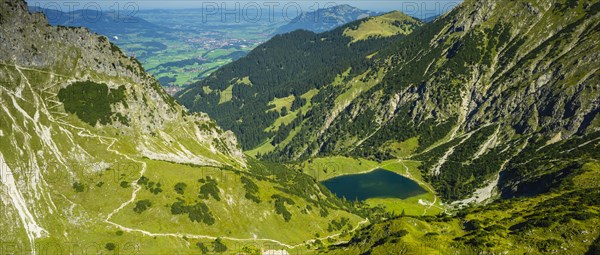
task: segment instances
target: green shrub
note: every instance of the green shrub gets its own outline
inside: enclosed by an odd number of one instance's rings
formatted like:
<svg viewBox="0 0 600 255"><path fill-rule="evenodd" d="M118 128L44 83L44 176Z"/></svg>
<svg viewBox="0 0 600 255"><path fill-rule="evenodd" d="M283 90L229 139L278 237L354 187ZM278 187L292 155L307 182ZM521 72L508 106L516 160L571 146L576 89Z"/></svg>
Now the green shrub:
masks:
<svg viewBox="0 0 600 255"><path fill-rule="evenodd" d="M175 190L177 194L183 195L187 186L185 183L180 183L182 182L175 184L174 190Z"/></svg>
<svg viewBox="0 0 600 255"><path fill-rule="evenodd" d="M196 246L200 249L201 253L202 254L206 254L210 251L209 250L204 244L204 243L199 242L195 244L197 245Z"/></svg>
<svg viewBox="0 0 600 255"><path fill-rule="evenodd" d="M287 209L285 206L286 203L290 205L294 205L296 203L291 199L277 194L273 194L271 198L275 199L275 209L277 214L281 214L286 222L290 222L292 215Z"/></svg>
<svg viewBox="0 0 600 255"><path fill-rule="evenodd" d="M148 185L149 181L149 178L145 177L146 176L142 176L138 179L137 184L140 185Z"/></svg>
<svg viewBox="0 0 600 255"><path fill-rule="evenodd" d="M256 203L260 203L261 201L258 195L259 191L259 187L251 180L248 178L242 175L241 180L246 192L245 197L246 198Z"/></svg>
<svg viewBox="0 0 600 255"><path fill-rule="evenodd" d="M79 193L84 191L85 187L84 185L78 182L74 182L72 186L75 191Z"/></svg>
<svg viewBox="0 0 600 255"><path fill-rule="evenodd" d="M228 248L227 247L222 241L220 238L217 238L213 243L213 248L214 252L218 253L222 253L226 251L227 251Z"/></svg>
<svg viewBox="0 0 600 255"><path fill-rule="evenodd" d="M114 243L106 243L105 248L110 251L111 251L115 250L116 246Z"/></svg>
<svg viewBox="0 0 600 255"><path fill-rule="evenodd" d="M204 185L202 185L200 189L200 193L198 197L202 199L208 199L211 195L215 200L220 201L219 190L216 181L209 176L208 176L206 181Z"/></svg>
<svg viewBox="0 0 600 255"><path fill-rule="evenodd" d="M198 222L198 223L202 222L208 225L213 225L215 222L215 220L207 205L204 203L200 202L190 206L184 204L184 200L179 200L171 205L171 212L173 215L188 214L189 219L193 222Z"/></svg>
<svg viewBox="0 0 600 255"><path fill-rule="evenodd" d="M137 213L140 214L146 210L153 205L152 204L149 200L141 200L136 202L136 205L133 210Z"/></svg>

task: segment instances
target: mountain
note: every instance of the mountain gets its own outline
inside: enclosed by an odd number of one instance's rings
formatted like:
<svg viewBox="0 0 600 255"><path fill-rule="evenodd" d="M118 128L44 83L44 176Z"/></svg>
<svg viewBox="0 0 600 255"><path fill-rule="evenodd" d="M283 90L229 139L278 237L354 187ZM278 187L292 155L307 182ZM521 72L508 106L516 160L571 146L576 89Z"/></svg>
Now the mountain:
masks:
<svg viewBox="0 0 600 255"><path fill-rule="evenodd" d="M439 15L434 15L432 16L426 17L422 19L421 20L426 23L431 22L438 18L439 17L441 16Z"/></svg>
<svg viewBox="0 0 600 255"><path fill-rule="evenodd" d="M219 111L231 116L215 116L218 123L237 133L245 149L254 148L261 142L243 138L248 133L254 138L269 139L270 145L258 148L265 159L291 161L323 156L340 155L385 160L400 157L409 157L423 162L422 170L446 200L452 201L467 198L480 188L500 182L505 195L524 193L519 190L560 172L529 176L528 180L521 178L511 161L544 145L592 134L598 131L598 98L595 92L598 76L596 59L589 56L598 53L595 43L597 19L595 4L545 6L531 3L514 3L501 7L486 1L467 2L446 15L417 29L407 36L393 39L356 55L362 62L334 64L323 62L323 66L309 64L317 71L305 72L302 66L310 59L311 50L322 49L318 41L335 40L332 47L351 48L381 40L361 40L356 44L330 36L335 33L346 35L377 22L359 21L308 41L308 46L297 51L306 54L277 60L271 57L283 55L270 45L279 44L289 52L293 44L278 41L304 32L275 38L242 59L224 68L197 86L178 96L189 109L206 111L211 115ZM218 91L232 91L227 101L218 99ZM318 54L317 61L333 59L327 55ZM552 31L547 36L540 36L541 31ZM466 185L460 181L474 178ZM462 169L461 175L450 169ZM251 85L235 82L245 80ZM521 31L535 32L532 36Z"/></svg>
<svg viewBox="0 0 600 255"><path fill-rule="evenodd" d="M317 36L302 31L274 38L245 57L223 68L204 81L178 95L177 99L193 111L204 111L237 134L247 154L266 160L302 164L344 156L362 163L364 158L380 162L410 162L418 166L418 175L435 190L435 194L451 209L434 217L393 217L371 225L355 236L350 243L324 250L323 254L401 254L426 250L436 253L461 253L474 252L492 254L510 251L517 253L551 253L594 254L598 246L599 173L600 119L599 74L600 5L599 1L509 1L469 0L431 22L415 27L406 35L381 38L387 34L386 26L375 26L381 17L358 21ZM322 42L331 40L334 49L369 47L364 51L352 50L358 58L345 61L327 62L341 55L320 53ZM306 34L313 36L299 47L291 42ZM400 15L401 19L396 24L406 25L407 20ZM313 58L324 65L311 64Z"/></svg>
<svg viewBox="0 0 600 255"><path fill-rule="evenodd" d="M77 27L85 27L96 33L106 35L117 35L126 34L137 31L137 32L146 31L150 32L157 29L160 29L161 27L145 20L134 15L130 15L126 12L115 13L115 11L101 11L89 9L85 9L68 12L63 12L59 10L43 8L39 6L30 6L29 11L33 13L43 13L47 17L49 24L54 26Z"/></svg>
<svg viewBox="0 0 600 255"><path fill-rule="evenodd" d="M354 22L325 33L317 34L303 30L277 36L252 51L241 59L218 70L206 79L177 94L176 98L192 111L203 111L214 117L220 126L233 131L241 141L244 149L251 149L263 144L279 144L275 139L285 138L290 131L299 123L311 107L311 99L325 86L336 80L341 80L340 74L357 75L371 68L370 56L395 41L399 40L422 23L397 11L385 15ZM379 33L374 33L370 27L381 28Z"/></svg>
<svg viewBox="0 0 600 255"><path fill-rule="evenodd" d="M0 188L2 245L14 253L84 254L91 248L97 253L171 254L175 253L290 254L470 254L597 254L600 246L600 160L599 77L600 2L596 1L556 1L468 0L426 25L398 12L356 21L325 33L298 31L278 36L177 96L196 113L191 113L168 96L136 60L125 55L105 37L93 34L85 28L51 27L43 14L31 14L23 0L5 0L0 3ZM339 175L367 172L380 168L394 170L422 187L427 196L387 201L389 205L338 198L319 182L319 174ZM229 125L242 141L239 146L235 135L218 127ZM241 147L255 148L245 156Z"/></svg>
<svg viewBox="0 0 600 255"><path fill-rule="evenodd" d="M9 0L0 2L0 155L2 216L0 222L3 245L14 247L14 253L47 253L51 254L86 253L91 246L99 253L111 252L153 254L257 251L263 246L293 251L313 242L347 240L349 231L365 224L365 212L354 208L351 203L337 198L312 178L283 165L259 162L243 155L232 132L221 130L205 113L190 113L161 90L155 78L145 72L136 59L126 56L104 36L95 35L87 29L49 26L43 13L29 13L26 3L20 0ZM328 228L333 222L342 222L337 229Z"/></svg>
<svg viewBox="0 0 600 255"><path fill-rule="evenodd" d="M282 34L298 30L305 30L317 33L328 31L350 22L372 16L378 15L378 13L376 12L358 9L349 5L338 5L321 9L310 12L302 12L299 16L292 19L289 23L284 25L277 29L276 34Z"/></svg>

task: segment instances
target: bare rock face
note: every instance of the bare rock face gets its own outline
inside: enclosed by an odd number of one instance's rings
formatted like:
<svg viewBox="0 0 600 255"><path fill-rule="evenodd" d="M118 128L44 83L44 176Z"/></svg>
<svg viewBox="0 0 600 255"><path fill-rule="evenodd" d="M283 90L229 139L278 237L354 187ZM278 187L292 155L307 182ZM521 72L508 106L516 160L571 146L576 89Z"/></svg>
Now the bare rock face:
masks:
<svg viewBox="0 0 600 255"><path fill-rule="evenodd" d="M193 115L188 115L185 109L173 101L162 89L152 75L146 74L138 61L125 55L105 37L93 34L84 28L53 27L48 25L45 17L42 13L30 14L27 10L26 4L22 1L5 1L3 7L0 32L2 35L1 39L0 58L7 65L38 70L58 76L68 78L68 82L61 82L56 86L44 88L44 92L56 94L62 89L78 81L92 81L105 84L111 89L116 89L124 85L126 92L123 102L112 106L114 112L126 116L126 123L112 122L123 131L121 132L151 134L163 129L172 124L183 120L188 122L209 123L213 130L208 129L200 131L210 136L206 142L211 143L213 139L225 139L229 141L227 150L232 152L232 156L242 158L234 137L223 133L206 114L200 113ZM33 89L40 89L44 84L32 84Z"/></svg>

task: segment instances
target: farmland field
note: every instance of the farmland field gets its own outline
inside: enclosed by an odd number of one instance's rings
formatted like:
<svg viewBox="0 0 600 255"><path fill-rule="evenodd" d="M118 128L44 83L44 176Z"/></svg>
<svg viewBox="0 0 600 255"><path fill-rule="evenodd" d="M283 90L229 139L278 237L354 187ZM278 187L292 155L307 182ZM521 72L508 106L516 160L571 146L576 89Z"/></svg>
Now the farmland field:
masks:
<svg viewBox="0 0 600 255"><path fill-rule="evenodd" d="M244 56L255 47L271 38L276 29L286 22L282 15L275 15L272 21L266 18L253 22L247 22L243 20L237 22L233 16L222 19L220 15L212 16L202 15L202 9L191 9L189 10L146 10L138 12L138 17L158 26L158 28L124 33L106 34L113 42L123 49L127 55L133 56L140 60L146 70L157 77L161 83L170 94L175 93L181 88L191 84L205 77L220 67Z"/></svg>

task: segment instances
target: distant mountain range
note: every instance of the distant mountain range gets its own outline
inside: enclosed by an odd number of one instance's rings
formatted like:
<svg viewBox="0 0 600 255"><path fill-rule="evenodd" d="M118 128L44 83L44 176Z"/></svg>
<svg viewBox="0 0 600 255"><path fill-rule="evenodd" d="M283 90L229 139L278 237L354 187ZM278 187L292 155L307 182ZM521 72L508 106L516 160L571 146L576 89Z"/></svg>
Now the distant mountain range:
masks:
<svg viewBox="0 0 600 255"><path fill-rule="evenodd" d="M121 34L133 32L155 30L162 27L138 17L123 15L117 15L113 12L103 12L89 9L77 10L70 12L63 12L58 10L42 8L37 6L33 6L28 8L30 12L35 13L41 12L45 14L50 25L56 26L77 27L85 27L94 32L105 35L110 36L117 34Z"/></svg>
<svg viewBox="0 0 600 255"><path fill-rule="evenodd" d="M50 24L56 26L79 27L85 27L96 33L107 35L120 34L138 31L147 31L162 28L161 26L135 16L131 16L117 15L113 12L102 12L89 9L77 10L70 12L65 12L53 9L48 9L37 6L30 6L29 11L33 13L40 12L46 15ZM289 32L300 29L316 32L322 32L327 31L344 24L367 17L379 15L380 13L364 10L347 5L340 5L309 12L305 12L278 28L274 34L280 34Z"/></svg>
<svg viewBox="0 0 600 255"><path fill-rule="evenodd" d="M301 29L316 32L324 32L353 21L367 17L379 15L380 13L361 9L347 5L340 5L322 9L311 12L307 12L303 13L278 29L276 33L279 34L291 32L295 30Z"/></svg>

